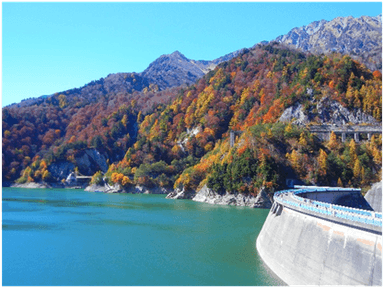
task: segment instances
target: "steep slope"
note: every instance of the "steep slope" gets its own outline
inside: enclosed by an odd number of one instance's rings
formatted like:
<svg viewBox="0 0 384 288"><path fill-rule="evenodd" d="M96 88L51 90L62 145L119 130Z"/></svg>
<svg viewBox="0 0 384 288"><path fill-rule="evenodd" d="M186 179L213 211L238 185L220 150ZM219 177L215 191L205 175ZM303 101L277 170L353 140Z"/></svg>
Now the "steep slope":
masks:
<svg viewBox="0 0 384 288"><path fill-rule="evenodd" d="M149 79L152 83L156 83L160 89L165 89L166 87L179 86L183 84L191 84L203 76L207 72L215 67L210 61L196 61L188 59L184 55L177 51L176 51L171 54L161 56L149 65L149 67L142 72L141 75Z"/></svg>
<svg viewBox="0 0 384 288"><path fill-rule="evenodd" d="M168 87L173 87L185 84L190 85L210 71L214 69L219 63L230 60L238 55L243 50L241 49L225 55L212 61L198 60L192 60L187 58L177 50L171 54L162 55L148 66L140 75L147 79L158 86L160 90L162 90Z"/></svg>
<svg viewBox="0 0 384 288"><path fill-rule="evenodd" d="M131 181L125 185L133 184L168 186L188 190L198 189L206 185L218 192L258 193L263 184L272 189L284 187L286 178L297 178L307 183L316 183L326 185L364 185L380 177L381 161L381 138L374 138L370 144L358 147L352 142L345 143L335 140L331 143L323 143L310 133L308 129L278 122L284 110L300 102L304 106L303 113L311 115L313 123L323 124L320 116L315 116L318 105L327 101L335 101L345 109L367 115L363 119L370 119L368 115L381 122L381 72L373 73L349 57L338 54L327 56L317 56L296 51L277 44L269 45L260 45L254 49L244 51L239 56L221 64L193 85L180 91L179 96L169 105L146 116L140 124L137 141L127 152L123 160L110 166L107 176L112 183L122 184L120 180L127 176ZM232 129L241 135L235 148L230 147L229 134Z"/></svg>
<svg viewBox="0 0 384 288"><path fill-rule="evenodd" d="M116 73L89 83L81 87L33 99L27 99L17 104L13 104L3 108L3 178L7 180L14 180L19 177L21 171L32 163L36 163L36 156L46 159L48 163L69 160L75 163L81 155L85 153L85 149L97 146L111 162L119 160L124 155L125 151L135 140L137 127L136 120L138 116L147 113L158 106L169 102L177 96L176 86L193 83L220 62L235 56L239 51L231 53L213 61L198 61L190 60L177 51L169 55L163 55L156 60L142 73Z"/></svg>
<svg viewBox="0 0 384 288"><path fill-rule="evenodd" d="M196 61L187 58L177 50L171 54L162 55L154 61L141 73L116 73L110 74L106 77L91 82L79 88L75 88L49 95L45 95L37 98L28 99L24 100L19 103L11 104L6 108L21 107L26 107L46 103L48 99L55 99L59 102L57 98L60 94L65 95L67 103L77 102L77 106L84 106L91 103L96 103L104 95L115 95L119 93L148 92L154 92L163 90L174 87L180 86L185 84L190 85L207 73L215 68L217 64L231 59L239 54L243 50L238 50L211 61L200 60Z"/></svg>
<svg viewBox="0 0 384 288"><path fill-rule="evenodd" d="M290 45L303 51L319 54L324 53L337 52L350 55L354 58L364 63L369 69L374 70L381 69L382 33L382 19L381 14L375 17L363 16L359 18L347 17L338 17L330 21L323 20L313 22L308 25L293 29L285 35L278 36L274 41L285 44Z"/></svg>

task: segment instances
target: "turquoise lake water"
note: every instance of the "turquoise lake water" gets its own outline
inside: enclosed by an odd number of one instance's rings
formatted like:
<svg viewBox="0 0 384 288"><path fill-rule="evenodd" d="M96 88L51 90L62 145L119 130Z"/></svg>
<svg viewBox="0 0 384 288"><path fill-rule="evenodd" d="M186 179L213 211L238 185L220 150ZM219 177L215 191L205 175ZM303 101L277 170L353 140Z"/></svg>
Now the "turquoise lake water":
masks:
<svg viewBox="0 0 384 288"><path fill-rule="evenodd" d="M204 286L249 285L266 286L283 284L269 270L258 256L255 246L257 236L268 214L268 210L245 207L232 207L199 203L188 200L166 200L164 195L120 194L91 193L80 190L2 188L2 284L22 286L34 285L65 286L101 285L108 286L137 286L142 285L159 286L184 286L193 285Z"/></svg>

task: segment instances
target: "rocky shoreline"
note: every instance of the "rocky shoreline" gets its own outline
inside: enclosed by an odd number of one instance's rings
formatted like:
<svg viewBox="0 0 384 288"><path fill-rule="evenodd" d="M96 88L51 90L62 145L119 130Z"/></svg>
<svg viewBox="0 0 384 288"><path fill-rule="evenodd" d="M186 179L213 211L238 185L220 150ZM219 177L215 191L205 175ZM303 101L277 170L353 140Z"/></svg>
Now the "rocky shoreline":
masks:
<svg viewBox="0 0 384 288"><path fill-rule="evenodd" d="M17 188L37 189L50 188L52 188L53 187L46 183L41 183L29 182L27 183L20 184L18 183L14 183L10 185L10 187Z"/></svg>
<svg viewBox="0 0 384 288"><path fill-rule="evenodd" d="M149 188L144 186L141 186L137 185L133 187L125 188L121 187L118 183L112 186L106 183L105 185L99 185L93 184L85 188L84 191L91 192L113 193L121 193L142 194L169 194L172 190L168 188L158 187L153 187Z"/></svg>
<svg viewBox="0 0 384 288"><path fill-rule="evenodd" d="M165 197L168 199L189 199L193 201L206 203L211 204L225 205L240 206L246 206L254 208L264 208L268 209L272 207L273 201L272 196L269 196L267 188L262 188L260 192L256 197L249 195L244 195L240 193L231 193L225 192L224 194L220 194L210 189L206 186L205 186L198 191L191 190L187 191L178 189L176 189L170 193Z"/></svg>
<svg viewBox="0 0 384 288"><path fill-rule="evenodd" d="M5 183L8 185L2 185L5 187L9 187L33 189L61 188L70 189L82 189L88 192L113 193L149 194L167 194L166 199L186 199L198 202L221 205L240 206L245 206L253 208L261 208L270 209L273 203L273 197L269 192L267 188L263 187L257 196L248 195L244 195L240 193L230 193L226 192L221 194L214 191L206 186L197 191L193 190L188 190L176 188L176 189L160 187L147 187L138 185L127 188L122 187L118 183L112 186L107 183L100 185L93 184L88 186L71 185L58 183L50 183L42 182L38 183L32 182L22 184L14 183ZM382 182L373 184L371 190L381 190ZM376 211L381 210L381 205L377 205ZM380 201L375 201L381 204L381 193L375 193L380 195ZM369 198L369 193L367 193L366 198Z"/></svg>
<svg viewBox="0 0 384 288"><path fill-rule="evenodd" d="M217 193L205 186L198 191L192 190L166 188L162 187L147 187L138 185L127 188L125 188L118 184L112 186L107 183L100 185L93 184L88 186L71 185L58 183L50 183L42 182L38 183L32 182L21 184L13 183L9 185L11 187L33 189L59 188L72 189L82 189L87 192L112 193L150 194L167 194L166 199L188 199L193 201L211 204L241 206L246 206L254 208L265 208L269 209L272 205L273 201L272 197L268 193L267 189L263 188L259 194L255 197L250 195L244 195L240 193L230 193L226 192L222 194Z"/></svg>

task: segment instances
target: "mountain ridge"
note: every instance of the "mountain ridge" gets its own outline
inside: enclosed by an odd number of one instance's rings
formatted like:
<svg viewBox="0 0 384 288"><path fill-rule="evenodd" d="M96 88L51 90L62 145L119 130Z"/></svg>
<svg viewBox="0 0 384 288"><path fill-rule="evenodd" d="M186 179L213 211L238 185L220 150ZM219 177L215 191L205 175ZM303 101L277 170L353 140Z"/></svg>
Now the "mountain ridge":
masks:
<svg viewBox="0 0 384 288"><path fill-rule="evenodd" d="M207 73L212 70L220 63L231 59L236 56L244 50L244 48L235 51L213 60L193 60L188 58L183 54L177 50L170 54L163 54L153 61L149 65L145 70L139 73L135 72L125 72L111 73L104 77L90 82L79 88L74 88L66 90L49 95L45 95L35 98L25 99L18 103L14 103L6 106L3 108L23 107L42 104L50 97L56 97L61 94L63 94L72 98L76 97L89 102L96 102L99 97L105 94L112 93L121 93L146 92L151 91L153 92L183 85L190 85ZM94 99L89 99L89 96L93 97Z"/></svg>
<svg viewBox="0 0 384 288"><path fill-rule="evenodd" d="M307 25L291 29L287 34L279 36L272 41L292 46L305 52L310 52L316 54L327 54L333 52L338 52L344 54L348 54L353 58L363 63L372 71L381 70L382 32L382 15L380 14L377 16L363 16L356 18L351 16L345 17L338 17L329 21L325 20L315 21Z"/></svg>
<svg viewBox="0 0 384 288"><path fill-rule="evenodd" d="M363 16L356 18L351 16L334 18L333 20L319 20L303 26L291 29L287 34L281 35L270 41L262 41L256 44L251 48L273 42L281 43L293 47L302 51L317 54L337 52L344 54L349 54L354 59L365 64L371 71L382 69L382 47L381 36L382 17L380 13L377 17ZM107 92L117 93L121 92L130 93L144 91L156 91L183 85L190 85L221 63L229 60L243 52L245 47L212 60L194 60L188 58L177 50L169 54L163 54L149 64L143 72L122 72L109 74L105 77L90 82L79 88L74 88L48 95L23 100L18 103L11 104L5 107L23 107L42 103L47 97L62 94L83 98L86 102L89 95L101 95Z"/></svg>

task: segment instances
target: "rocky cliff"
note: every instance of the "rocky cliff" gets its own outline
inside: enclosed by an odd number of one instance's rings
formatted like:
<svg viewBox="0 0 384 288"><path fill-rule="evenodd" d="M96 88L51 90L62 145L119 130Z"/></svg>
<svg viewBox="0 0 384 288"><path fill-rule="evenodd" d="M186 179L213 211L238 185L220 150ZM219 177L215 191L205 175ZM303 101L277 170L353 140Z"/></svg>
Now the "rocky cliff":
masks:
<svg viewBox="0 0 384 288"><path fill-rule="evenodd" d="M372 208L377 212L382 212L382 181L379 182L374 184L373 184L370 190L366 193L365 198Z"/></svg>
<svg viewBox="0 0 384 288"><path fill-rule="evenodd" d="M71 172L75 171L75 167L78 167L80 174L87 176L91 176L98 171L101 171L105 173L108 169L107 158L95 149L87 149L83 151L81 156L75 158L75 164L71 162L65 161L55 162L48 166L48 171L50 172L53 179L58 182L62 181L62 179L67 179Z"/></svg>
<svg viewBox="0 0 384 288"><path fill-rule="evenodd" d="M216 192L209 188L205 185L203 188L197 191L192 190L188 191L177 189L169 193L166 198L169 199L190 199L197 202L202 202L210 204L224 205L241 206L246 206L254 208L271 208L273 201L272 197L268 194L268 190L264 188L259 193L256 197L249 195L244 195L240 193L231 193L225 192L224 194L220 194Z"/></svg>
<svg viewBox="0 0 384 288"><path fill-rule="evenodd" d="M151 187L151 188L139 185L133 186L128 188L124 188L122 187L118 184L116 184L112 186L107 183L103 184L105 185L99 185L93 184L85 188L85 191L90 192L116 193L122 193L143 194L169 194L171 190L166 188L160 187Z"/></svg>
<svg viewBox="0 0 384 288"><path fill-rule="evenodd" d="M352 111L344 107L338 102L325 97L324 97L311 109L308 111L305 110L302 104L298 103L286 109L278 120L282 122L289 122L293 120L293 124L305 126L311 122L316 122L320 124L333 124L339 126L349 124L357 125L361 124L380 125L380 123L371 116L365 113L360 109L355 109Z"/></svg>
<svg viewBox="0 0 384 288"><path fill-rule="evenodd" d="M306 52L309 52L318 54L336 52L350 55L356 59L362 61L370 70L381 70L382 55L381 57L382 45L382 14L375 17L364 16L357 18L351 16L347 17L338 17L330 21L323 20L313 22L308 25L294 28L285 35L278 36L274 41L292 46Z"/></svg>

